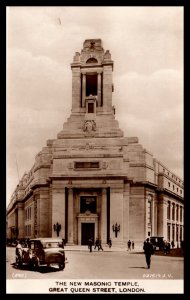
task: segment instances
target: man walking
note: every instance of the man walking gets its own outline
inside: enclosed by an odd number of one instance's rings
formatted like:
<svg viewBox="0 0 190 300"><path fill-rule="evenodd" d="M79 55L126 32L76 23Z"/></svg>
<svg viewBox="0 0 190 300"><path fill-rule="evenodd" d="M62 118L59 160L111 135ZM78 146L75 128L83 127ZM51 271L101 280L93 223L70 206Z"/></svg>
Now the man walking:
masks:
<svg viewBox="0 0 190 300"><path fill-rule="evenodd" d="M151 255L155 253L154 252L153 245L149 242L149 238L148 237L144 243L143 249L145 254L147 266L149 270L150 269L151 259Z"/></svg>
<svg viewBox="0 0 190 300"><path fill-rule="evenodd" d="M103 252L102 243L101 245L101 240L99 240L98 251L101 249Z"/></svg>

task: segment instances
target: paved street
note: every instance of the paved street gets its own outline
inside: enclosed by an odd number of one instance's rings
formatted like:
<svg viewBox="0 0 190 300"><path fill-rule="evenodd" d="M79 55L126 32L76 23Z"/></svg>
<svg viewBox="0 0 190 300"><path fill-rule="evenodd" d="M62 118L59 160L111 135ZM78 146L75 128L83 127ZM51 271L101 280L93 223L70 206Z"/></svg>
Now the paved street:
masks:
<svg viewBox="0 0 190 300"><path fill-rule="evenodd" d="M38 271L30 269L27 265L22 266L22 268L19 268L14 264L15 260L15 248L7 247L7 260L6 264L7 268L7 278L10 279L16 278L21 279L63 279L137 279L183 279L183 257L172 257L152 255L152 261L151 268L147 270L144 254L132 252L122 251L111 252L101 251L102 252L94 251L91 253L87 251L75 251L65 250L67 261L65 269L66 270L60 271L56 268L51 268L41 267Z"/></svg>

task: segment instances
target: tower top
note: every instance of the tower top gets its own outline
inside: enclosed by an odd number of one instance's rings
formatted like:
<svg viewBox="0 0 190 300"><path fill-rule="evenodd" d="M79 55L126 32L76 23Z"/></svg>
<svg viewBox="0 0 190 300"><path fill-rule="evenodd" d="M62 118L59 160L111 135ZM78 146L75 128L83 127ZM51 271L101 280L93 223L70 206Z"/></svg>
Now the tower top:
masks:
<svg viewBox="0 0 190 300"><path fill-rule="evenodd" d="M92 66L92 64L95 64L95 66L100 65L102 66L103 65L107 64L112 65L112 70L113 68L113 62L111 59L111 55L108 49L105 52L102 46L102 40L100 39L86 39L83 44L83 49L81 50L81 54L80 52L76 52L73 58L73 63L71 64L71 68L74 67L88 65Z"/></svg>
<svg viewBox="0 0 190 300"><path fill-rule="evenodd" d="M102 47L102 40L100 39L88 39L84 41L83 45L83 49L88 51L91 50L89 51L97 50L102 51L102 50L104 51Z"/></svg>
<svg viewBox="0 0 190 300"><path fill-rule="evenodd" d="M81 52L76 52L73 58L73 62L71 63L72 77L72 104L71 115L67 122L63 125L63 131L58 134L58 138L72 138L117 137L123 136L123 132L119 128L118 122L115 119L115 109L112 105L112 92L114 91L112 79L113 65L110 52L108 50L104 51L101 39L86 39L83 43L83 47Z"/></svg>

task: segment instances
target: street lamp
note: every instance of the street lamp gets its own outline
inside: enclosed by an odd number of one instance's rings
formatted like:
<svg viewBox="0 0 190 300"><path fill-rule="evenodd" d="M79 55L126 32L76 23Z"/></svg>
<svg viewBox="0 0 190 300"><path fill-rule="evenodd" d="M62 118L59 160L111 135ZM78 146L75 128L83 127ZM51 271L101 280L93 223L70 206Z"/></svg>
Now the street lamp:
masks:
<svg viewBox="0 0 190 300"><path fill-rule="evenodd" d="M60 225L57 221L57 223L53 225L54 231L55 232L56 230L57 233L57 237L59 237L59 233L61 229L61 223Z"/></svg>
<svg viewBox="0 0 190 300"><path fill-rule="evenodd" d="M117 225L117 221L116 224L112 226L113 232L115 232L115 237L117 237L117 232L121 231L120 230L120 225Z"/></svg>

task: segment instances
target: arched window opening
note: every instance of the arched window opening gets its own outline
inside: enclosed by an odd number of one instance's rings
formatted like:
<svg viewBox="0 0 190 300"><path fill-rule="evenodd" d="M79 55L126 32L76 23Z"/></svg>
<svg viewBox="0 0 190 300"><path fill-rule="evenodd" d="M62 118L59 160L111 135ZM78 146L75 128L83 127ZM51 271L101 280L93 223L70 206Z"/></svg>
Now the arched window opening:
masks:
<svg viewBox="0 0 190 300"><path fill-rule="evenodd" d="M92 63L98 63L98 61L94 58L89 58L86 62L87 64Z"/></svg>

